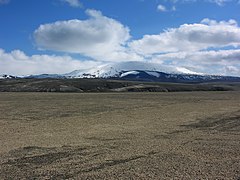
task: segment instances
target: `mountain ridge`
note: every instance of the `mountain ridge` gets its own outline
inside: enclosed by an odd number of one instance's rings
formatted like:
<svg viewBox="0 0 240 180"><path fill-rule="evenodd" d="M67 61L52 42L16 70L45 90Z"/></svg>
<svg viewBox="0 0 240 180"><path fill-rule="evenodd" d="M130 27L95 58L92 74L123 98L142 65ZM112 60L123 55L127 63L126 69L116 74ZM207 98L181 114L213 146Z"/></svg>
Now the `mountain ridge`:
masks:
<svg viewBox="0 0 240 180"><path fill-rule="evenodd" d="M158 64L152 63L142 62L128 61L130 62L111 63L99 66L94 68L83 70L76 70L69 73L61 74L44 74L24 76L18 77L19 76L6 75L0 76L0 79L12 79L19 78L42 79L79 79L94 79L94 78L127 80L134 81L139 81L162 82L188 83L216 82L222 81L225 82L240 82L240 77L229 76L213 75L206 75L202 73L192 71L184 67L175 67Z"/></svg>

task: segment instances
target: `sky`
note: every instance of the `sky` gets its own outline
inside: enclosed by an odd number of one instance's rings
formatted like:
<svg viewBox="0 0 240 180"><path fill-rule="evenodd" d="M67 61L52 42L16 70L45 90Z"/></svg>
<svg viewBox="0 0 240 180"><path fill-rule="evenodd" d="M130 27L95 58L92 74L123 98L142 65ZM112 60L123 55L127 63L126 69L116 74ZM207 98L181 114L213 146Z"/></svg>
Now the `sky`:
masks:
<svg viewBox="0 0 240 180"><path fill-rule="evenodd" d="M86 69L107 63L130 61L140 61L154 63L176 67L182 67L194 72L208 74L240 76L240 0L20 0L0 0L0 74L23 75L49 73L67 73L79 69Z"/></svg>

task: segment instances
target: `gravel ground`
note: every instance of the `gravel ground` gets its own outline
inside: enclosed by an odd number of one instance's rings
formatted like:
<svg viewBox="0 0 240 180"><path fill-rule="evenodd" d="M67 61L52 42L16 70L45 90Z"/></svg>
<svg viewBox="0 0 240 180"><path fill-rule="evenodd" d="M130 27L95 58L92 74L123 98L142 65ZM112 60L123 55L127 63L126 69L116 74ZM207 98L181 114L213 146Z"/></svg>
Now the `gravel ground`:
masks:
<svg viewBox="0 0 240 180"><path fill-rule="evenodd" d="M0 179L137 179L240 179L240 92L190 92L168 93L91 93L87 94L33 93L0 93Z"/></svg>

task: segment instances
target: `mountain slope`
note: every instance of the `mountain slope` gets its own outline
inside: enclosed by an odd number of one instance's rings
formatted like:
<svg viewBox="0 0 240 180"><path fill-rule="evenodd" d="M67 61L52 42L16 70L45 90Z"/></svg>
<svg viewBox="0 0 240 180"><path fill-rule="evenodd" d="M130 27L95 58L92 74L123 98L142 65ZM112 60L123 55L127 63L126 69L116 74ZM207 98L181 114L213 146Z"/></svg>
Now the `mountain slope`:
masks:
<svg viewBox="0 0 240 180"><path fill-rule="evenodd" d="M3 74L5 75L0 75L0 79L14 79L19 78L17 76L9 75Z"/></svg>
<svg viewBox="0 0 240 180"><path fill-rule="evenodd" d="M192 83L211 82L221 82L219 81L226 82L240 82L240 78L238 77L223 76L205 75L185 74L172 74L154 71L130 71L132 72L126 71L128 72L124 72L120 75L120 79L131 80L146 81L163 82L167 82L186 83Z"/></svg>
<svg viewBox="0 0 240 180"><path fill-rule="evenodd" d="M118 79L143 81L162 82L174 82L187 83L210 82L217 82L221 81L226 82L240 82L240 78L238 77L221 76L213 75L204 75L201 73L194 72L190 70L183 67L178 67L164 66L160 64L149 63L143 62L122 62L120 63L113 63L82 71L83 70L77 70L70 73L63 75L67 78L103 78Z"/></svg>
<svg viewBox="0 0 240 180"><path fill-rule="evenodd" d="M196 84L190 83L185 83L151 82L147 82L131 81L123 80L101 79L97 78L93 79L85 79L81 78L75 79L27 79L10 79L0 80L0 92L76 92L80 93L85 92L168 92L191 91L240 91L240 83L221 83L200 83Z"/></svg>
<svg viewBox="0 0 240 180"><path fill-rule="evenodd" d="M194 72L184 67L180 67L166 66L164 65L145 62L122 62L118 63L111 63L103 65L93 68L85 70L76 70L72 72L65 74L45 74L26 76L23 78L36 79L66 79L91 78L114 79L136 81L164 82L187 83L191 83L214 82L240 82L240 77L221 76L213 75L203 75L202 73ZM2 79L16 78L15 76L5 75Z"/></svg>
<svg viewBox="0 0 240 180"><path fill-rule="evenodd" d="M119 77L121 76L123 72L134 71L136 70L141 71L152 71L168 73L181 74L186 72L191 72L191 74L198 74L198 73L190 71L190 70L183 68L177 68L169 66L165 66L160 64L152 63L142 62L128 61L130 62L111 63L104 65L98 66L98 67L86 70L77 70L67 74L63 75L70 78L106 78Z"/></svg>

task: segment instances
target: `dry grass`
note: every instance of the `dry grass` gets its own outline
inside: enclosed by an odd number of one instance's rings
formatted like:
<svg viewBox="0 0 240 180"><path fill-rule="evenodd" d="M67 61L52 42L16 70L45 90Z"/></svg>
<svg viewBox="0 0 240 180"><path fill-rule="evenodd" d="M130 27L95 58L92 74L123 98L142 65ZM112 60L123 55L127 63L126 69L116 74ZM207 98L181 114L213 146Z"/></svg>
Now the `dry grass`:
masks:
<svg viewBox="0 0 240 180"><path fill-rule="evenodd" d="M138 93L72 94L42 93L0 93L0 179L83 179L87 178L92 179L173 179L236 179L240 177L240 92L184 92L180 93Z"/></svg>

